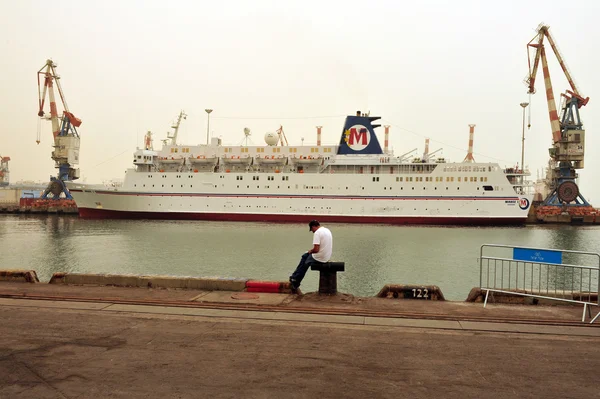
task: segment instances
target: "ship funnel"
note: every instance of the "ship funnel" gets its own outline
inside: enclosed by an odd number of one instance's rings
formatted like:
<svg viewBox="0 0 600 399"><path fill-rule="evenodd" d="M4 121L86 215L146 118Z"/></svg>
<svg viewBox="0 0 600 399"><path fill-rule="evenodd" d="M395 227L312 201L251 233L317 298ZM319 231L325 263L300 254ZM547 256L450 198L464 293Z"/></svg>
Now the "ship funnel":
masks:
<svg viewBox="0 0 600 399"><path fill-rule="evenodd" d="M344 155L362 155L383 154L383 153L376 135L374 129L381 125L372 123L380 119L380 117L358 115L356 116L347 116L344 125L337 154ZM359 110L356 114L360 114Z"/></svg>

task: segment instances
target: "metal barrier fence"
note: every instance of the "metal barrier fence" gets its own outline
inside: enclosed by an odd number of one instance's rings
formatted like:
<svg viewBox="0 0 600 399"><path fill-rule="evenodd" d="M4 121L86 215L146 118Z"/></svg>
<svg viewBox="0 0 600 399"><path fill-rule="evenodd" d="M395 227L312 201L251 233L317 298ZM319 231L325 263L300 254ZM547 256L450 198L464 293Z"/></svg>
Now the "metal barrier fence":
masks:
<svg viewBox="0 0 600 399"><path fill-rule="evenodd" d="M584 304L582 322L585 321L586 309L591 318L590 306L600 306L600 254L589 252L533 248L491 244L483 244L480 249L480 288L486 291L484 308L487 304L489 292L495 292L574 303ZM591 320L590 325L600 316L600 312Z"/></svg>

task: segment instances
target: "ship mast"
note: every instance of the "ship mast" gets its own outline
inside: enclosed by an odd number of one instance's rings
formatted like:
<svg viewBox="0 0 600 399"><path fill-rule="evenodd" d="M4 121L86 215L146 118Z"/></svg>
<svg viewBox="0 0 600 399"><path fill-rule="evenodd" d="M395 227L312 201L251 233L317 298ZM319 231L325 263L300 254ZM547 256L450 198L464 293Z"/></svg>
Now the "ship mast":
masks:
<svg viewBox="0 0 600 399"><path fill-rule="evenodd" d="M172 135L167 134L167 138L172 140L171 141L171 145L175 146L176 144L177 146L177 140L178 130L180 126L182 119L186 119L187 115L184 110L181 110L175 123L172 124L171 128L174 129Z"/></svg>

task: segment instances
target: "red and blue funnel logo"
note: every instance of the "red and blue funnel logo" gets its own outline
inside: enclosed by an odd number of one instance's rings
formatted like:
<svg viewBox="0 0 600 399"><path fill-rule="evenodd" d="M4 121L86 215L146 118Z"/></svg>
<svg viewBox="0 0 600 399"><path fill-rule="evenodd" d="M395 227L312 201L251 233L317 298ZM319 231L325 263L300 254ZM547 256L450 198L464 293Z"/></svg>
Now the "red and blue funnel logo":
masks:
<svg viewBox="0 0 600 399"><path fill-rule="evenodd" d="M380 118L379 117L361 116L347 116L343 130L338 153L339 154L349 155L354 154L383 154L382 150L374 131L374 129L380 125L372 125L371 122Z"/></svg>

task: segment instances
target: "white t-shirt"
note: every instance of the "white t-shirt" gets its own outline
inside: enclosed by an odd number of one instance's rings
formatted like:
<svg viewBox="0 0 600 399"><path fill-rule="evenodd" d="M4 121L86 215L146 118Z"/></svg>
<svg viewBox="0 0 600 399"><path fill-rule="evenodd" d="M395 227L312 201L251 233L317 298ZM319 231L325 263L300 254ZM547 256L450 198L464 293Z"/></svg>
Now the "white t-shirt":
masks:
<svg viewBox="0 0 600 399"><path fill-rule="evenodd" d="M332 235L330 230L324 227L320 227L314 232L313 241L313 245L317 244L320 245L318 252L312 254L314 259L320 262L325 263L329 261L331 257L333 244Z"/></svg>

